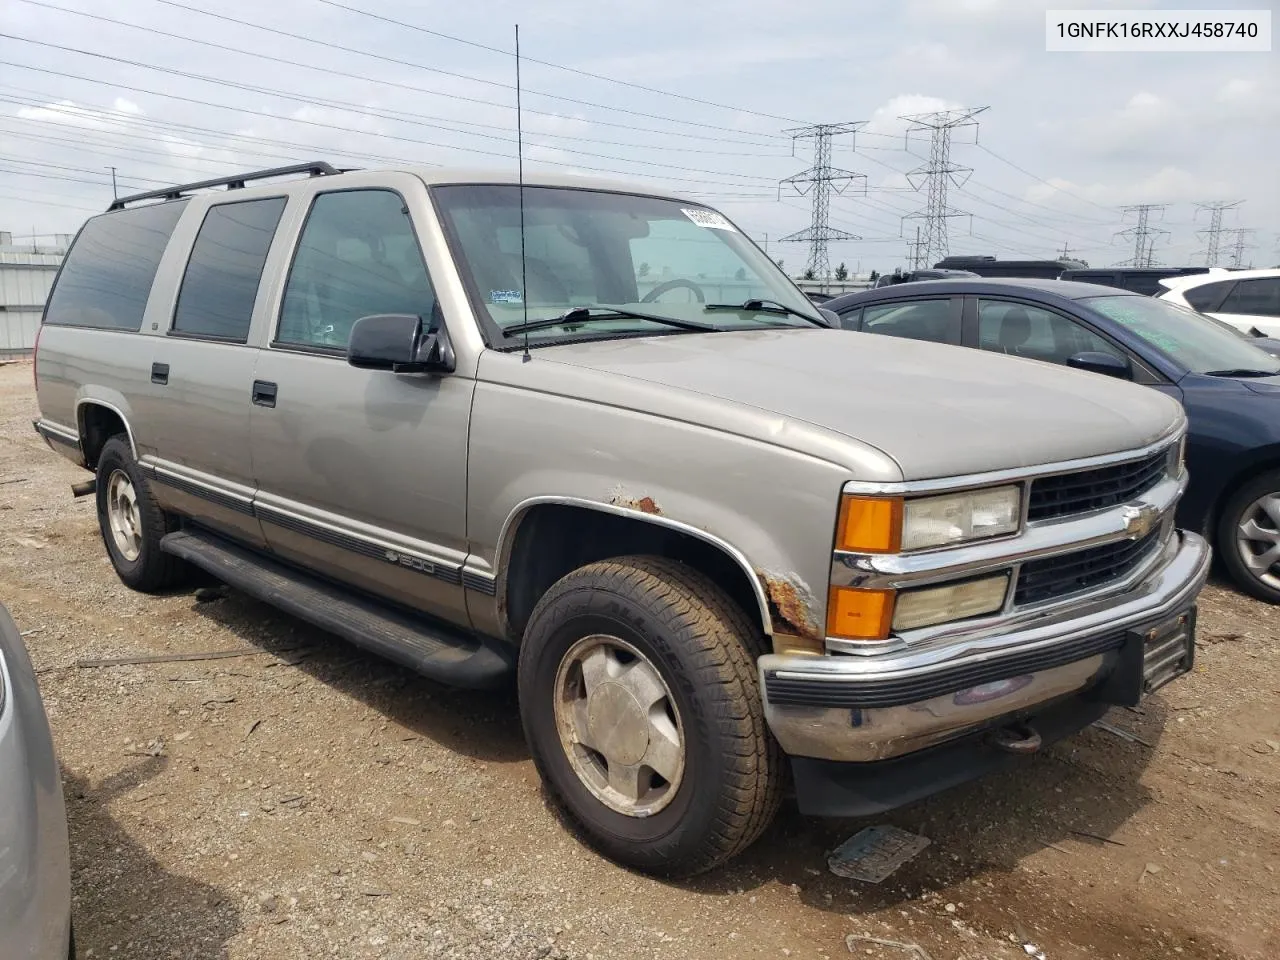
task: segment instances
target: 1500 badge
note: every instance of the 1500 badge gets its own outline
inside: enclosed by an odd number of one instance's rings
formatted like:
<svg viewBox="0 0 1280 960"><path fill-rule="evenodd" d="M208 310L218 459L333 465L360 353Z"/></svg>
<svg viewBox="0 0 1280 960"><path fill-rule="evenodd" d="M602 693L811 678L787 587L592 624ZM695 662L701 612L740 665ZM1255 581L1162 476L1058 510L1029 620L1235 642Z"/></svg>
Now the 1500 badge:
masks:
<svg viewBox="0 0 1280 960"><path fill-rule="evenodd" d="M435 570L434 564L427 560L389 550L384 553L384 559L390 562L424 574L434 574Z"/></svg>

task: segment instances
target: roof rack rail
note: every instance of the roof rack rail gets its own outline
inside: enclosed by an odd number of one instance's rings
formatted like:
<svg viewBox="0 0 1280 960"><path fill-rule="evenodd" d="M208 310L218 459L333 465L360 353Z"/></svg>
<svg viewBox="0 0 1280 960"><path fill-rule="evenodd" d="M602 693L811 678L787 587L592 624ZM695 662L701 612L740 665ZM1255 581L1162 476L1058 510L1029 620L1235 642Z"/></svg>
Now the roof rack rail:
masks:
<svg viewBox="0 0 1280 960"><path fill-rule="evenodd" d="M177 200L191 191L206 188L224 186L229 190L245 188L246 182L303 173L313 176L335 175L344 172L323 161L317 161L262 170L248 173L178 185L118 198L108 207L108 211L120 210L132 203L152 199Z"/></svg>

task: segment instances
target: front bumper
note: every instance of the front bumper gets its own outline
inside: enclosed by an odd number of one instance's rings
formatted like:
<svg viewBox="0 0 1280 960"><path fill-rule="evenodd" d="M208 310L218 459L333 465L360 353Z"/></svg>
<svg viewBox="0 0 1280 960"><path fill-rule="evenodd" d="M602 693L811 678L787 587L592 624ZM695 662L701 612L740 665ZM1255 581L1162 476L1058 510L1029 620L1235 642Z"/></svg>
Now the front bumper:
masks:
<svg viewBox="0 0 1280 960"><path fill-rule="evenodd" d="M25 960L66 960L69 951L71 910L69 845L60 771L46 717L33 672L19 634L7 612L0 605L0 676L7 692L0 710L0 956Z"/></svg>
<svg viewBox="0 0 1280 960"><path fill-rule="evenodd" d="M758 660L767 721L783 749L793 757L863 763L903 756L960 737L1010 714L1024 714L1068 698L1097 683L1109 672L1130 628L1150 623L1190 607L1207 578L1211 556L1207 542L1193 533L1178 530L1160 561L1135 585L1119 594L1012 621L1004 632L987 631L947 641L868 656L766 654Z"/></svg>

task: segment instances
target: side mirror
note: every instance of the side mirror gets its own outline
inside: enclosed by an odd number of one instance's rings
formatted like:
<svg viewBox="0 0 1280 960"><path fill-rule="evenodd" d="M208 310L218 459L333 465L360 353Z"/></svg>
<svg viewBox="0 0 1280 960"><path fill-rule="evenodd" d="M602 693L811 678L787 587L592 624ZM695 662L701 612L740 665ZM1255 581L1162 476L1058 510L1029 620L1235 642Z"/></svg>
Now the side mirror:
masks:
<svg viewBox="0 0 1280 960"><path fill-rule="evenodd" d="M363 317L356 321L351 330L347 351L347 360L350 365L358 368L390 371L395 373L450 372L455 368L452 349L442 327L440 333L424 333L421 317L407 314L383 314Z"/></svg>
<svg viewBox="0 0 1280 960"><path fill-rule="evenodd" d="M819 307L819 313L827 322L829 326L835 329L841 329L840 316L833 311L824 307Z"/></svg>
<svg viewBox="0 0 1280 960"><path fill-rule="evenodd" d="M1128 360L1117 357L1111 354L1102 352L1087 351L1075 354L1068 359L1067 366L1078 369L1124 379L1131 379L1131 366Z"/></svg>

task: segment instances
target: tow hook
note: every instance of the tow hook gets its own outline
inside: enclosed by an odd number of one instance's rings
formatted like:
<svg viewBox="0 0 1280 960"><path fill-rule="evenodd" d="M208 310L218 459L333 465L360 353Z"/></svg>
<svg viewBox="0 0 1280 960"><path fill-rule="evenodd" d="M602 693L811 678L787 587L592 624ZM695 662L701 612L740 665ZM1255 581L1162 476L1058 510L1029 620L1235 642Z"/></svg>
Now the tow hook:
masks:
<svg viewBox="0 0 1280 960"><path fill-rule="evenodd" d="M96 478L81 482L72 484L71 487L73 497L78 498L94 494L96 491Z"/></svg>
<svg viewBox="0 0 1280 960"><path fill-rule="evenodd" d="M1029 754L1036 753L1042 745L1042 739L1039 733L1026 723L1019 722L996 729L991 735L991 740L996 747L1004 751L1015 754Z"/></svg>

